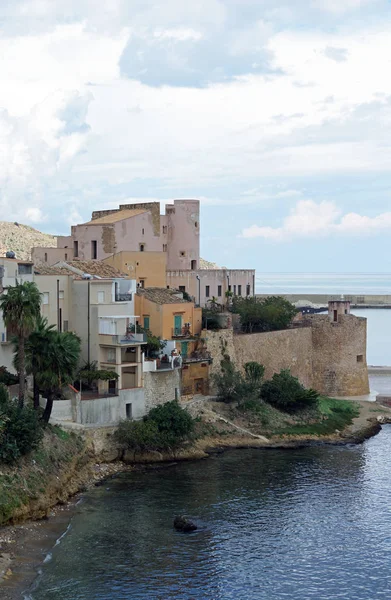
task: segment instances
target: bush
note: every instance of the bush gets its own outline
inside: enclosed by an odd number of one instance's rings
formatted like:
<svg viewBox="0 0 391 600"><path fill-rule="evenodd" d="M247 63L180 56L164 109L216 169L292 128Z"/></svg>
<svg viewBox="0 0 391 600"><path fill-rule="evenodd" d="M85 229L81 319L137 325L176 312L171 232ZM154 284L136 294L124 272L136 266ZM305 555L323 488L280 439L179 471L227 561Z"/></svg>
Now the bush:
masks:
<svg viewBox="0 0 391 600"><path fill-rule="evenodd" d="M6 386L14 385L18 383L18 376L13 374L9 372L5 366L0 366L0 384L4 384Z"/></svg>
<svg viewBox="0 0 391 600"><path fill-rule="evenodd" d="M141 421L132 421L126 420L121 422L115 433L115 439L124 447L130 450L137 451L160 451L171 450L179 447L190 438L194 428L194 421L188 412L180 407L177 401L172 401L152 409L148 415Z"/></svg>
<svg viewBox="0 0 391 600"><path fill-rule="evenodd" d="M240 320L243 331L248 333L279 330L284 329L290 324L298 310L288 301L282 297L278 296L273 296L265 298L259 298L255 296L246 298L238 297L233 298L232 312L236 313L240 315Z"/></svg>
<svg viewBox="0 0 391 600"><path fill-rule="evenodd" d="M298 379L292 376L289 370L282 370L279 374L275 374L271 380L265 382L261 388L261 396L265 401L279 409L289 412L293 412L306 407L311 407L317 404L318 400L318 393L312 389L307 389L300 383Z"/></svg>
<svg viewBox="0 0 391 600"><path fill-rule="evenodd" d="M39 446L43 436L43 431L38 412L28 405L21 408L17 403L9 400L7 390L0 384L0 434L1 438L0 451L0 462L10 464L15 462L22 456L28 453Z"/></svg>
<svg viewBox="0 0 391 600"><path fill-rule="evenodd" d="M259 399L264 371L264 366L254 362L249 362L244 365L245 374L243 375L234 365L226 354L220 364L221 364L221 372L211 376L217 389L218 400L228 403L246 401Z"/></svg>

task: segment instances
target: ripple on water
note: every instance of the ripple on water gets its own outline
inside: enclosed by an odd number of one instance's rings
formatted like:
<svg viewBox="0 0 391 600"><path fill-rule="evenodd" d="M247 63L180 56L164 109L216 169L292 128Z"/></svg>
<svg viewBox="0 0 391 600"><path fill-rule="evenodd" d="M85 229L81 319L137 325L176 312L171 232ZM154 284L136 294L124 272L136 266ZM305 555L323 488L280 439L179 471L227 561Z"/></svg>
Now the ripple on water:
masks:
<svg viewBox="0 0 391 600"><path fill-rule="evenodd" d="M112 481L109 490L100 487L88 493L67 534L52 551L52 560L42 567L42 575L31 595L32 600L228 600L232 599L261 600L356 600L389 599L391 587L391 515L389 508L391 477L388 465L391 448L391 426L386 426L379 435L361 446L341 448L323 447L288 451L236 451L227 453L214 460L179 464L165 470L123 475ZM183 535L173 531L172 524L174 514L189 514L200 523L200 529L193 534Z"/></svg>

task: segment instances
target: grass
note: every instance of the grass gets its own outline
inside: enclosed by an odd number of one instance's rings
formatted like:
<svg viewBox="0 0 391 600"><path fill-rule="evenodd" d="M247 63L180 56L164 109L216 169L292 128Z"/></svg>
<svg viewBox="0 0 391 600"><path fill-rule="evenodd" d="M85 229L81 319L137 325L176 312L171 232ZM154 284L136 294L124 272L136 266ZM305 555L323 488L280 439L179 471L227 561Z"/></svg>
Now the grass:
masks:
<svg viewBox="0 0 391 600"><path fill-rule="evenodd" d="M290 435L295 436L307 435L322 436L326 436L332 434L337 430L342 431L353 422L353 419L359 416L359 405L353 402L346 400L340 400L324 397L320 397L318 403L317 409L308 422L303 421L286 427L277 429L272 432L273 435L280 436Z"/></svg>

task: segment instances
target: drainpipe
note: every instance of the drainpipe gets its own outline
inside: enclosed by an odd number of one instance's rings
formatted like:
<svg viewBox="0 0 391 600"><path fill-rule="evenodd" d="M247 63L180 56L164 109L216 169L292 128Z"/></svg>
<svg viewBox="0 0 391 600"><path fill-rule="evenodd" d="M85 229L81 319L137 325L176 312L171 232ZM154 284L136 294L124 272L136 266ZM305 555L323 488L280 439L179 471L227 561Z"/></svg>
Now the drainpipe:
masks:
<svg viewBox="0 0 391 600"><path fill-rule="evenodd" d="M61 281L57 280L57 328L59 332L61 330L60 315L60 305L59 292L60 282Z"/></svg>
<svg viewBox="0 0 391 600"><path fill-rule="evenodd" d="M90 281L88 281L87 303L87 348L88 356L87 361L89 365L90 362Z"/></svg>
<svg viewBox="0 0 391 600"><path fill-rule="evenodd" d="M198 281L198 305L201 306L201 282L199 274L198 276L197 274L196 278Z"/></svg>
<svg viewBox="0 0 391 600"><path fill-rule="evenodd" d="M255 288L255 273L253 276L253 295L255 298L256 293Z"/></svg>

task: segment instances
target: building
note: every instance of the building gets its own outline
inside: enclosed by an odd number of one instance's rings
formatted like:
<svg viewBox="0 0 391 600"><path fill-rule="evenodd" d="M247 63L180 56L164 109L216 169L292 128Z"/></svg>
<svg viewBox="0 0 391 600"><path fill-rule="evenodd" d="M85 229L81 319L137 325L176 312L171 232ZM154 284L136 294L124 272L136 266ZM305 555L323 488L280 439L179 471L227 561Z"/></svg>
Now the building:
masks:
<svg viewBox="0 0 391 600"><path fill-rule="evenodd" d="M139 322L145 329L149 329L153 334L163 340L186 339L191 339L200 334L202 325L202 312L200 308L195 307L194 302L189 302L183 299L182 294L170 289L162 288L138 288L136 298L136 311L139 315Z"/></svg>
<svg viewBox="0 0 391 600"><path fill-rule="evenodd" d="M224 304L227 290L238 296L247 296L255 294L255 270L200 269L200 200L175 200L165 206L165 214L161 215L159 203L125 204L116 209L93 212L91 221L72 226L70 236L61 236L57 238L57 248L33 248L32 255L35 264L42 263L51 265L61 260L103 260L134 279L140 287L167 287L188 293L198 305L205 306L213 296Z"/></svg>

